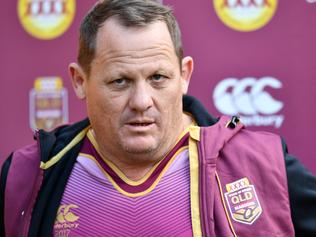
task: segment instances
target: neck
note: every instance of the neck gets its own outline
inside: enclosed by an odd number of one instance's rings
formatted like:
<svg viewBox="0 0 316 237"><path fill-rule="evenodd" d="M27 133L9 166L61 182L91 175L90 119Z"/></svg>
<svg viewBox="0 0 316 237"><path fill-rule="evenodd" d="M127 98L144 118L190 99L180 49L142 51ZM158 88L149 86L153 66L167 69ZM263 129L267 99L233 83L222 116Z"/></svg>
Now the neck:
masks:
<svg viewBox="0 0 316 237"><path fill-rule="evenodd" d="M156 164L161 161L176 144L177 140L180 135L188 126L192 124L193 121L191 117L183 113L183 122L179 133L175 137L174 141L172 141L169 147L165 148L165 152L160 150L158 151L160 155L152 154L153 153L145 154L127 154L111 155L112 153L104 150L102 146L99 146L99 151L102 155L104 157L114 165L130 180L137 181L144 177L153 167ZM120 157L124 157L121 160ZM93 132L94 137L96 138L94 134Z"/></svg>

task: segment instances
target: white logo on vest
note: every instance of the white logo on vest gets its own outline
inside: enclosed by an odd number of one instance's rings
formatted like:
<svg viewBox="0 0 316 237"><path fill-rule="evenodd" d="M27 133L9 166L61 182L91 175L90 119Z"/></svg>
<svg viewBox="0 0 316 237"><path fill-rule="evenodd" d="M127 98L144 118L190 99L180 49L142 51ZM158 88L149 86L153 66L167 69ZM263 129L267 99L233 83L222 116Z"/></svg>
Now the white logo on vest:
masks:
<svg viewBox="0 0 316 237"><path fill-rule="evenodd" d="M240 115L242 121L245 125L254 126L273 126L276 128L280 128L284 120L284 115L276 115L284 106L283 102L274 99L268 92L263 90L267 87L270 87L274 89L278 89L282 88L282 83L278 80L272 77L265 77L258 79L252 77L248 77L240 80L233 78L228 78L223 80L218 83L214 90L213 97L214 103L217 109L222 113L228 115Z"/></svg>

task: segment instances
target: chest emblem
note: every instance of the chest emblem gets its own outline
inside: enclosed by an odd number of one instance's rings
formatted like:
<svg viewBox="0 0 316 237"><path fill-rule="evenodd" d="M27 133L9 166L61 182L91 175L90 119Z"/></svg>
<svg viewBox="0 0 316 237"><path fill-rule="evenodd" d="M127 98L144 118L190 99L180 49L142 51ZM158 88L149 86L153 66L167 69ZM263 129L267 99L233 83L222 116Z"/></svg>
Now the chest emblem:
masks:
<svg viewBox="0 0 316 237"><path fill-rule="evenodd" d="M67 237L70 235L71 231L79 227L79 221L78 223L79 217L75 213L79 206L72 204L68 205L60 205L60 206L57 213L56 220L54 226L54 237Z"/></svg>
<svg viewBox="0 0 316 237"><path fill-rule="evenodd" d="M229 209L232 219L238 222L251 225L255 222L262 213L262 209L258 198L253 184L252 186L247 178L243 178L232 183L226 184L226 189L225 198L228 205Z"/></svg>

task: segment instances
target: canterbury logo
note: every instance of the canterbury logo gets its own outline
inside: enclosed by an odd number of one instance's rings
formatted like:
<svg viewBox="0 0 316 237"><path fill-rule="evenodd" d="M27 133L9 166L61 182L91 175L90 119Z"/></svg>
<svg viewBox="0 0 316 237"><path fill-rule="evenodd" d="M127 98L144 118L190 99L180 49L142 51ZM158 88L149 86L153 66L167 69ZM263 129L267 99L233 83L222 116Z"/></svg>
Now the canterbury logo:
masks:
<svg viewBox="0 0 316 237"><path fill-rule="evenodd" d="M58 210L57 214L57 218L56 218L59 223L72 222L78 221L79 217L72 213L71 210L72 209L80 208L76 205L72 204L69 205L61 205Z"/></svg>
<svg viewBox="0 0 316 237"><path fill-rule="evenodd" d="M283 103L274 99L268 92L264 91L266 87L270 87L274 89L280 89L282 86L281 82L276 79L272 77L264 77L258 80L251 77L249 77L241 80L238 80L234 78L229 78L222 81L217 85L214 91L213 97L215 105L218 110L224 114L231 115L241 114L244 115L255 115L260 113L265 115L277 113L279 111L283 108Z"/></svg>

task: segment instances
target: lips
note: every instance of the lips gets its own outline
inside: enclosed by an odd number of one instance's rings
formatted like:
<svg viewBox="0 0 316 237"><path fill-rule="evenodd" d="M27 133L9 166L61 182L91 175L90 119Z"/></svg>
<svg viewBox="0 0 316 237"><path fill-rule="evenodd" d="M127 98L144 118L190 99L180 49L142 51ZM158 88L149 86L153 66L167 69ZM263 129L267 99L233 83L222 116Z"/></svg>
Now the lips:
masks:
<svg viewBox="0 0 316 237"><path fill-rule="evenodd" d="M154 119L144 118L140 118L136 119L132 119L127 121L126 124L139 126L151 124L155 122L155 120Z"/></svg>
<svg viewBox="0 0 316 237"><path fill-rule="evenodd" d="M128 123L128 125L135 126L147 126L153 123Z"/></svg>
<svg viewBox="0 0 316 237"><path fill-rule="evenodd" d="M125 123L126 126L130 129L136 131L145 131L152 128L154 126L155 122L155 120L151 119L132 119Z"/></svg>

